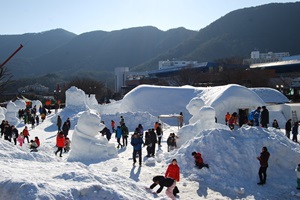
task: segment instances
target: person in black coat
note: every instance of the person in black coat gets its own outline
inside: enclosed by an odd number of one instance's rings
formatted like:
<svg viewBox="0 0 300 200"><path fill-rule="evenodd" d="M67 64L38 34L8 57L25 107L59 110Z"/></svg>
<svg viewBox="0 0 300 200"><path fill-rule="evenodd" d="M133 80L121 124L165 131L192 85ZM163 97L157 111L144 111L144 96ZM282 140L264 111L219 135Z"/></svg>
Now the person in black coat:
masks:
<svg viewBox="0 0 300 200"><path fill-rule="evenodd" d="M62 127L62 130L65 137L69 136L68 135L69 129L70 127L67 121L65 121Z"/></svg>
<svg viewBox="0 0 300 200"><path fill-rule="evenodd" d="M269 154L267 147L263 146L265 147L262 147L262 150L259 157L256 158L259 160L260 164L259 172L258 172L260 180L260 182L256 184L261 185L262 185L266 183L266 179L267 175L266 173L268 166L268 160L270 156L270 152Z"/></svg>
<svg viewBox="0 0 300 200"><path fill-rule="evenodd" d="M290 119L286 122L285 127L286 135L290 140L290 134L292 127L292 120Z"/></svg>
<svg viewBox="0 0 300 200"><path fill-rule="evenodd" d="M298 129L298 125L299 127L298 122L295 122L293 128L292 127L292 132L293 138L292 136L292 141L297 142L299 141L297 141Z"/></svg>
<svg viewBox="0 0 300 200"><path fill-rule="evenodd" d="M267 128L267 124L269 124L269 112L267 108L265 107L267 106L262 106L262 110L261 114L260 118L261 116L261 123L262 127Z"/></svg>
<svg viewBox="0 0 300 200"><path fill-rule="evenodd" d="M18 130L13 124L11 127L11 136L13 139L15 146L17 143L17 139L19 135Z"/></svg>
<svg viewBox="0 0 300 200"><path fill-rule="evenodd" d="M154 130L155 129L151 129L147 130L150 132L150 140L152 145L151 146L150 156L155 156L155 146L157 142L157 136Z"/></svg>
<svg viewBox="0 0 300 200"><path fill-rule="evenodd" d="M173 200L175 200L175 196L173 195L173 191L176 185L176 182L171 178L166 178L163 176L156 176L153 178L153 182L154 182L150 187L150 189L152 189L158 185L160 185L160 187L156 192L156 193L160 193L162 191L163 187L167 187L166 194L169 197Z"/></svg>
<svg viewBox="0 0 300 200"><path fill-rule="evenodd" d="M161 123L159 123L158 126L155 131L156 131L157 139L158 137L158 146L161 147L161 141L163 133L161 126Z"/></svg>

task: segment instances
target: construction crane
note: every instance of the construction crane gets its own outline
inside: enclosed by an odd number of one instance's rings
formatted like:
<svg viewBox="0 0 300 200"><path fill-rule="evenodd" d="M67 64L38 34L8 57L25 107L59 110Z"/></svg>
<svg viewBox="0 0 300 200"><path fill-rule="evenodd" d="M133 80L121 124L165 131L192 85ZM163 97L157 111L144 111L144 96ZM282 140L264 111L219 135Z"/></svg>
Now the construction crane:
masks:
<svg viewBox="0 0 300 200"><path fill-rule="evenodd" d="M1 73L3 69L1 68L16 54L23 46L21 43L20 46L18 47L19 48L14 51L16 52L12 52L14 53L10 55L10 56L0 65Z"/></svg>

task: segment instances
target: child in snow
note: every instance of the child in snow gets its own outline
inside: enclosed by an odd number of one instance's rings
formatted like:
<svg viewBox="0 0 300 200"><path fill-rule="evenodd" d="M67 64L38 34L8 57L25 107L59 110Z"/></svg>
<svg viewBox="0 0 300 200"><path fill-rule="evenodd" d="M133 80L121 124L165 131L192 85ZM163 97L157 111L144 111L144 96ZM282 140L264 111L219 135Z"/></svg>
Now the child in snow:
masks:
<svg viewBox="0 0 300 200"><path fill-rule="evenodd" d="M38 147L37 143L33 140L30 140L29 148L32 150L29 152L37 152L37 147Z"/></svg>
<svg viewBox="0 0 300 200"><path fill-rule="evenodd" d="M176 181L174 179L170 178L166 178L163 176L156 176L153 178L153 182L154 182L150 187L150 189L153 189L155 186L160 185L160 187L156 192L156 193L160 193L162 191L163 187L167 187L166 194L169 197L173 200L175 200L176 199L173 193L173 191L176 185Z"/></svg>
<svg viewBox="0 0 300 200"><path fill-rule="evenodd" d="M34 142L35 140L35 142L37 145L38 148L40 145L40 141L38 137L36 135Z"/></svg>
<svg viewBox="0 0 300 200"><path fill-rule="evenodd" d="M204 167L209 168L209 165L204 163L202 157L201 153L199 151L198 153L194 152L193 151L192 156L194 156L195 162L195 166L196 166L200 169L202 169Z"/></svg>
<svg viewBox="0 0 300 200"><path fill-rule="evenodd" d="M173 159L171 163L172 164L169 164L165 174L166 179L167 178L171 178L175 180L175 182L179 182L180 178L180 168L177 163L177 160L175 159ZM175 185L173 192L173 195L176 196L179 191L177 186Z"/></svg>
<svg viewBox="0 0 300 200"><path fill-rule="evenodd" d="M297 175L297 189L299 189L300 191L300 165L299 163L296 169Z"/></svg>
<svg viewBox="0 0 300 200"><path fill-rule="evenodd" d="M71 143L70 139L67 137L65 139L65 144L64 151L65 153L69 152Z"/></svg>
<svg viewBox="0 0 300 200"><path fill-rule="evenodd" d="M25 127L22 132L23 132L24 138L25 139L26 137L28 144L29 142L29 138L30 134L29 133L28 128L26 125Z"/></svg>
<svg viewBox="0 0 300 200"><path fill-rule="evenodd" d="M24 142L24 137L23 132L21 132L18 137L17 140L18 141L20 146L22 147L22 146Z"/></svg>

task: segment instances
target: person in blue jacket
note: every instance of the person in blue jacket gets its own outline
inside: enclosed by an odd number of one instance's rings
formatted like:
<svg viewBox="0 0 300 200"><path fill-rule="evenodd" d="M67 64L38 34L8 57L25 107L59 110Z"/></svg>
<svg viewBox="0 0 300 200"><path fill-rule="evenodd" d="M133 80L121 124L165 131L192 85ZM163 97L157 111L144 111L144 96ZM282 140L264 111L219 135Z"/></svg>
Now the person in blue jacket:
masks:
<svg viewBox="0 0 300 200"><path fill-rule="evenodd" d="M123 146L120 142L122 135L122 133L121 126L117 126L116 132L116 136L118 144L117 148L121 148L120 147L122 148Z"/></svg>
<svg viewBox="0 0 300 200"><path fill-rule="evenodd" d="M134 133L134 134L131 139L131 144L133 147L133 165L135 165L136 161L136 157L138 153L139 156L139 164L141 167L142 161L142 146L144 143L143 139L140 137L139 137L138 133Z"/></svg>

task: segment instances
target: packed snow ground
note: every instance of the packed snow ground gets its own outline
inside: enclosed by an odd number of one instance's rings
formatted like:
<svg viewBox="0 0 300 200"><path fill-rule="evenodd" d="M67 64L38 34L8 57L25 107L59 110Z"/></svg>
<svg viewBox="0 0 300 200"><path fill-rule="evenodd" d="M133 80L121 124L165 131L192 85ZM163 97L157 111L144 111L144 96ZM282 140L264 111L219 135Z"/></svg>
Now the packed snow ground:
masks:
<svg viewBox="0 0 300 200"><path fill-rule="evenodd" d="M157 195L144 190L151 185L153 176L164 174L171 159L176 158L181 169L181 180L177 185L180 191L178 199L299 199L300 195L296 189L296 176L295 169L300 161L300 145L291 141L284 136L283 129L279 130L271 128L266 129L246 126L230 131L227 126L214 122L214 117L222 114L216 114L220 110L210 107L213 103L228 99L228 95L224 94L219 90L217 95L209 101L207 93L212 91L189 87L176 88L148 86L139 88L129 93L121 102L114 102L108 105L95 105L93 100L84 100L85 94L73 88L69 91L67 108L60 110L56 115L53 110L43 123L30 130L30 138L39 137L42 142L38 152L34 153L30 151L27 145L21 147L0 139L0 164L1 168L0 185L0 199L131 199L167 199L164 191ZM116 149L117 144L114 134L108 144L96 132L102 127L100 120L110 127L110 120L115 120L118 125L120 115L124 117L131 134L138 124L142 124L145 130L152 128L159 114L172 114L184 111L185 123L188 124L193 115L198 115L200 120L180 128L163 123L163 133L162 148L156 148L156 156L152 158L145 158L147 149L143 148L143 167L132 166L132 149L129 136L129 144L126 148ZM64 153L62 159L54 155L57 130L56 121L58 114L64 121L70 116L71 122L70 138L77 134L88 139L90 146L84 146L83 142L74 142L71 146L71 152ZM267 146L270 153L267 184L262 186L257 186L259 163L256 158L260 153L262 146ZM210 169L194 169L194 161L191 155L192 151L201 151L205 163L209 163ZM175 132L179 137L178 143L182 146L168 154L166 140L171 132ZM206 96L197 103L189 104L192 98L199 98L199 94ZM281 119L282 113L271 112L270 121L274 118ZM239 91L245 89L234 86L229 88L230 94L234 93L234 88ZM240 99L231 98L231 105L238 104ZM20 133L23 129L24 125L22 121L17 127ZM70 162L68 156L72 154L77 161ZM86 156L75 152L81 147ZM92 112L94 117L89 117L86 112ZM257 99L249 94L246 98ZM171 94L171 97L163 96L163 94ZM99 124L94 124L94 120L99 120ZM169 119L170 125L175 119ZM95 152L91 147L95 145ZM98 148L99 142L102 147ZM201 105L200 108L194 105Z"/></svg>

